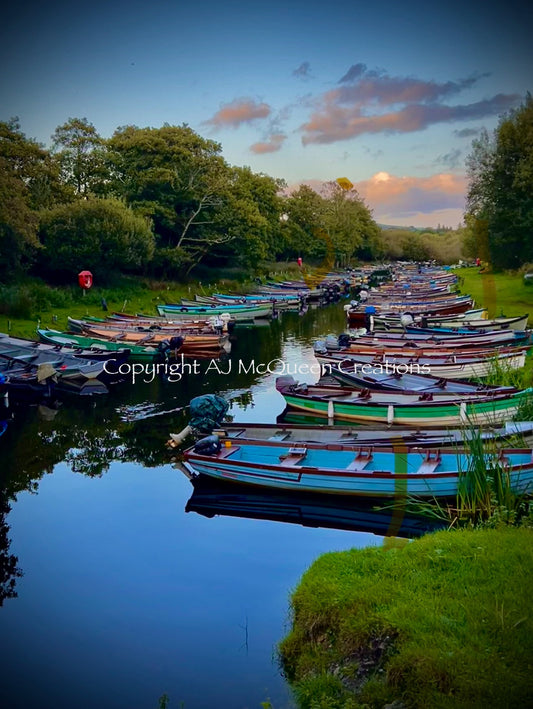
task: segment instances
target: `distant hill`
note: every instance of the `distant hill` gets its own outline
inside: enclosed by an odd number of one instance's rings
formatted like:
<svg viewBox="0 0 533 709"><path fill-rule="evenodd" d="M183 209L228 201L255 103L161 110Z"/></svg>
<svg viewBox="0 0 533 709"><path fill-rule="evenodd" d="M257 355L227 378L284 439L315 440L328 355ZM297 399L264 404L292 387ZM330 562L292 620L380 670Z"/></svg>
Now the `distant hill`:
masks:
<svg viewBox="0 0 533 709"><path fill-rule="evenodd" d="M378 225L381 229L392 230L399 230L422 231L426 231L427 229L423 229L417 228L413 226L406 226L390 225L378 223Z"/></svg>

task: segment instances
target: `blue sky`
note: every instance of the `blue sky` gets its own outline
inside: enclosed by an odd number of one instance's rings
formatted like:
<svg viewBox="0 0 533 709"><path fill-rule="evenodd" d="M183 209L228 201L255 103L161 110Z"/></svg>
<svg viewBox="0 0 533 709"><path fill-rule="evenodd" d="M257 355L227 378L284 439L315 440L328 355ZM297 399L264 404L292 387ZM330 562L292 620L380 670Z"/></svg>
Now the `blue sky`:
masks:
<svg viewBox="0 0 533 709"><path fill-rule="evenodd" d="M227 162L285 179L290 186L303 182L314 184L346 176L353 182L380 222L420 226L457 225L461 219L465 189L464 159L481 127L493 130L501 114L518 105L532 87L533 45L529 37L530 19L525 4L512 1L495 7L481 2L436 4L417 2L281 3L277 0L262 5L239 2L134 2L20 3L3 12L1 89L2 121L18 115L24 133L49 146L53 129L71 117L86 117L105 138L119 126L133 124L142 127L186 123L202 135L220 141Z"/></svg>

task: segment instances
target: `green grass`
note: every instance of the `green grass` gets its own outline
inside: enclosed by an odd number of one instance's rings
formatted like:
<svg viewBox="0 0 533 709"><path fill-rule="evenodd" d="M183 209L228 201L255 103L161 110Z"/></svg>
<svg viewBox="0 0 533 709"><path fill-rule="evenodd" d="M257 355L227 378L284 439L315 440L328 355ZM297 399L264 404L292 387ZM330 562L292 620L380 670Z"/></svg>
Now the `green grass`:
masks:
<svg viewBox="0 0 533 709"><path fill-rule="evenodd" d="M222 290L228 292L251 292L257 285L253 278L234 280L225 277L227 272L212 270L208 281L197 280L186 283L169 282L130 277L120 277L114 285L106 288L96 285L84 295L76 285L59 287L53 287L38 279L27 279L16 285L0 285L0 332L27 338L34 338L37 327L66 330L68 316L81 319L87 316L103 317L102 298L106 300L108 312L119 311L157 315L157 305L167 302L178 302L182 298L193 298L196 293L206 295ZM263 281L272 274L273 281L297 278L297 270L290 264L269 264L261 269Z"/></svg>
<svg viewBox="0 0 533 709"><path fill-rule="evenodd" d="M530 314L529 326L533 323L533 285L525 285L522 273L509 272L497 273L480 273L478 268L462 268L453 270L460 278L460 289L462 293L471 295L475 301L475 307L486 307L490 318L504 315L508 317ZM530 352L524 368L517 370L509 369L504 363L497 361L493 362L492 370L488 377L483 379L483 383L513 386L520 388L526 388L533 385L533 357ZM533 407L527 407L531 409L528 419L533 412ZM521 421L527 412L523 410Z"/></svg>
<svg viewBox="0 0 533 709"><path fill-rule="evenodd" d="M471 295L474 299L477 307L487 307L489 317L497 317L503 314L509 317L530 313L533 319L533 285L524 285L523 274L511 272L495 273L480 273L478 268L462 268L453 270L461 280L459 286L462 293Z"/></svg>
<svg viewBox="0 0 533 709"><path fill-rule="evenodd" d="M280 646L281 663L302 709L334 707L378 709L397 700L405 708L513 707L528 706L533 692L530 667L533 656L533 629L529 585L533 568L533 532L528 528L440 531L399 547L354 550L323 555L307 571L291 599L292 629Z"/></svg>

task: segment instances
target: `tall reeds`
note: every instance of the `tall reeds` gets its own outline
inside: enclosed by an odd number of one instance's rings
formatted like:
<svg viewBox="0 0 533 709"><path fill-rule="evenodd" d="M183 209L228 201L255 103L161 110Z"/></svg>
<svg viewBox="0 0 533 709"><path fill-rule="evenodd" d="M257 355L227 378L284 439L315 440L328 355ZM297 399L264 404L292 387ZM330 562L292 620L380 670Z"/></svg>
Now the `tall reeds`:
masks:
<svg viewBox="0 0 533 709"><path fill-rule="evenodd" d="M501 453L502 445L509 447L517 447L524 443L516 437L503 443L484 439L481 430L469 422L465 427L464 442L464 452L457 451L460 472L456 502L457 522L461 526L502 522L515 525L530 513L530 495L512 487L509 466ZM466 461L466 469L460 469Z"/></svg>

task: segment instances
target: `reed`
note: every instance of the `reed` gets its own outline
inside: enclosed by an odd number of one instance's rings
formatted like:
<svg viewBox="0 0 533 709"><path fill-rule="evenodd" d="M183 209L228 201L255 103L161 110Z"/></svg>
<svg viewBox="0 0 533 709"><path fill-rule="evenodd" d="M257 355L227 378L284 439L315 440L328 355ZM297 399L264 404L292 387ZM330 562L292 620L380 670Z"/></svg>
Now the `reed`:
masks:
<svg viewBox="0 0 533 709"><path fill-rule="evenodd" d="M530 514L530 494L513 490L511 486L509 469L500 453L500 446L494 442L483 440L480 429L469 423L465 439L468 456L468 468L461 472L456 503L458 524L462 526L481 524L490 524L496 521L512 525L518 524Z"/></svg>
<svg viewBox="0 0 533 709"><path fill-rule="evenodd" d="M522 448L529 447L521 435L514 435L504 441L496 442L483 440L482 431L469 420L464 426L463 445L456 447L460 475L457 494L454 500L447 502L437 499L422 500L409 496L404 499L379 507L379 509L401 509L404 513L440 521L449 528L493 527L502 524L516 526L524 524L533 525L533 506L530 492L517 492L511 488L509 469L500 455L501 448ZM461 465L465 452L468 464L463 470ZM529 404L533 407L533 397ZM525 417L517 420L530 420Z"/></svg>

